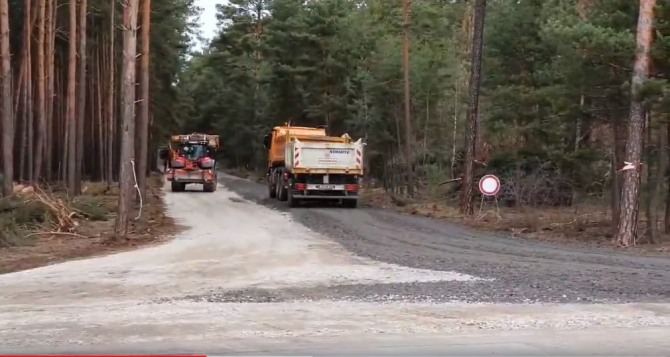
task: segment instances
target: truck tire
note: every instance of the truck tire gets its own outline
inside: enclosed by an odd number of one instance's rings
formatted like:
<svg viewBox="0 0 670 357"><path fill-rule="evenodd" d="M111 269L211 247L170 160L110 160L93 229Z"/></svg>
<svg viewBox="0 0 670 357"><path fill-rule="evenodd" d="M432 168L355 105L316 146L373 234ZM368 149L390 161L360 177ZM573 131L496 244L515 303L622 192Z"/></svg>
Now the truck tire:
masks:
<svg viewBox="0 0 670 357"><path fill-rule="evenodd" d="M216 189L216 183L214 182L210 183L204 183L203 186L203 190L204 192L208 192L210 193L215 191Z"/></svg>
<svg viewBox="0 0 670 357"><path fill-rule="evenodd" d="M287 199L289 207L293 208L298 207L299 207L300 203L300 200L293 197L292 191L290 189L288 190L287 191Z"/></svg>
<svg viewBox="0 0 670 357"><path fill-rule="evenodd" d="M172 183L171 181L171 191L174 192L181 192L185 191L185 184L173 181Z"/></svg>
<svg viewBox="0 0 670 357"><path fill-rule="evenodd" d="M285 187L286 183L286 181L282 178L281 178L278 183L279 187L278 192L278 197L279 201L287 201L288 197L288 191L291 191Z"/></svg>
<svg viewBox="0 0 670 357"><path fill-rule="evenodd" d="M275 191L275 195L274 197L278 200L279 200L280 194L280 188L279 175L276 175L275 178L275 185L274 183Z"/></svg>
<svg viewBox="0 0 670 357"><path fill-rule="evenodd" d="M353 200L342 200L342 206L346 208L357 208L358 200L359 199L355 199Z"/></svg>
<svg viewBox="0 0 670 357"><path fill-rule="evenodd" d="M276 196L276 185L277 184L273 185L274 178L273 175L269 175L268 178L268 194L269 198L275 198Z"/></svg>

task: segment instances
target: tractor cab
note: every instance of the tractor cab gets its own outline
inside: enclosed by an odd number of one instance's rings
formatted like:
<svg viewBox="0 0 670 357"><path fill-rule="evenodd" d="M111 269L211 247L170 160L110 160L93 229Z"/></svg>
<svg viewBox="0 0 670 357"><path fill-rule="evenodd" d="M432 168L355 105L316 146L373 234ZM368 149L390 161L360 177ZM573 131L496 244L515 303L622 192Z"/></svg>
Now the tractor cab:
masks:
<svg viewBox="0 0 670 357"><path fill-rule="evenodd" d="M178 151L180 156L184 157L190 161L196 161L204 157L211 157L211 152L206 144L196 143L186 143L180 147Z"/></svg>

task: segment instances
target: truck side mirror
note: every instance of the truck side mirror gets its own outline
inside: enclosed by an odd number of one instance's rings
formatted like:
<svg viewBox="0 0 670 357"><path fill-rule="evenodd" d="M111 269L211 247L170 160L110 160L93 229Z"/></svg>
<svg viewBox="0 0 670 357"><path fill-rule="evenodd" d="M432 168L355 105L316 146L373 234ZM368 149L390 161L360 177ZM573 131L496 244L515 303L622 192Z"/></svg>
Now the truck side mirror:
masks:
<svg viewBox="0 0 670 357"><path fill-rule="evenodd" d="M269 149L270 145L270 135L265 135L263 139L263 145L264 149Z"/></svg>

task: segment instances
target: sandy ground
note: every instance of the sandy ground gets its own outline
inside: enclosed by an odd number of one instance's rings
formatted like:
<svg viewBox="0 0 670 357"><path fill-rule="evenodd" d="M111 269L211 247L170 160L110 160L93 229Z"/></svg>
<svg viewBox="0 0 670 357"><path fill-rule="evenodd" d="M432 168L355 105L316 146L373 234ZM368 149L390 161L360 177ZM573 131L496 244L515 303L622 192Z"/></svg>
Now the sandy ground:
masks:
<svg viewBox="0 0 670 357"><path fill-rule="evenodd" d="M388 284L451 281L486 283L492 280L452 271L437 271L404 267L355 256L336 243L292 220L290 215L250 202L222 186L214 193L190 192L166 194L168 213L189 229L164 245L92 259L74 261L0 276L0 348L15 351L44 348L54 349L137 346L159 349L172 345L191 350L204 346L211 350L241 350L259 340L278 348L283 344L296 345L296 338L303 344L328 338L375 338L381 335L398 335L408 339L414 337L494 334L513 331L570 331L614 328L630 330L654 329L647 336L670 336L670 305L649 303L584 305L570 304L514 304L424 303L392 301L386 303L349 300L313 300L300 298L274 303L222 302L205 298L211 294L244 289L307 289L352 284ZM187 297L202 296L201 300Z"/></svg>

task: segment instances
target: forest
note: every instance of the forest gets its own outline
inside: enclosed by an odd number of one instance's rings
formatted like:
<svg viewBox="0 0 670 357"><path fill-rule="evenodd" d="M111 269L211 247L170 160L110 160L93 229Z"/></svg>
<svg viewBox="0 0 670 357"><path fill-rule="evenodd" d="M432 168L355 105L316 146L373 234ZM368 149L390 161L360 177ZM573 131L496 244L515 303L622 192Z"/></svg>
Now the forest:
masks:
<svg viewBox="0 0 670 357"><path fill-rule="evenodd" d="M668 183L667 60L669 4L668 0L549 0L427 1L331 0L309 1L287 0L233 0L218 8L219 33L202 51L196 52L180 77L181 112L189 130L213 131L226 136L224 159L230 167L263 172L266 158L259 138L271 128L289 120L298 125L326 125L331 134L365 138L367 182L393 196L395 201L458 205L464 187L476 186L465 216L480 208L476 181L484 174L496 174L503 183L498 200L502 211L523 211L526 220L537 220L541 210L570 212L571 218L564 223L554 221L529 230L553 230L556 225L569 225L575 232L604 234L622 246L662 241L670 230ZM481 54L481 80L473 84L472 77L478 47ZM480 43L475 39L478 21L484 25ZM627 162L644 163L632 170L622 170ZM596 211L604 213L597 222L587 217ZM479 99L473 100L472 85L476 85ZM404 62L404 46L408 46L409 62ZM466 142L474 128L474 142ZM653 28L643 25L653 20Z"/></svg>
<svg viewBox="0 0 670 357"><path fill-rule="evenodd" d="M157 149L175 132L204 132L222 135L223 149L218 159L231 172L262 176L267 164L261 138L274 126L290 121L295 125L325 125L333 136L345 133L366 140L365 191L391 201L394 206L432 211L426 215L453 218L435 211L460 206L457 216L473 222L481 203L476 183L483 174L496 174L503 184L497 202L503 215L497 221L520 217L514 224L526 232L550 231L613 241L620 246L669 241L670 232L670 200L668 95L670 0L252 0L231 0L217 7L218 33L200 49L193 47L199 36L196 6L189 0L0 0L0 55L2 59L2 195L15 197L16 185L33 185L47 203L66 201L74 205L93 182L116 188L114 237L127 236L129 222L147 195L148 177L155 166ZM44 187L65 192L62 199L49 199ZM64 234L74 229L58 227Z"/></svg>
<svg viewBox="0 0 670 357"><path fill-rule="evenodd" d="M186 62L197 31L195 24L198 9L188 0L0 0L0 31L2 135L0 217L0 247L33 246L37 237L52 242L43 232L78 242L82 255L92 241L124 240L139 232L147 236L148 226L164 223L155 191L163 184L147 175L155 165L155 147L179 127L177 113L178 93L174 84ZM140 206L140 195L144 200L144 214ZM54 243L46 249L58 250ZM11 252L3 252L2 257L11 256Z"/></svg>

